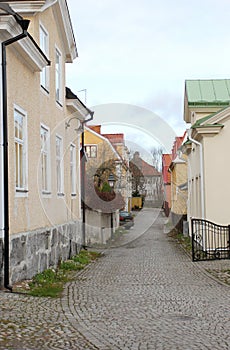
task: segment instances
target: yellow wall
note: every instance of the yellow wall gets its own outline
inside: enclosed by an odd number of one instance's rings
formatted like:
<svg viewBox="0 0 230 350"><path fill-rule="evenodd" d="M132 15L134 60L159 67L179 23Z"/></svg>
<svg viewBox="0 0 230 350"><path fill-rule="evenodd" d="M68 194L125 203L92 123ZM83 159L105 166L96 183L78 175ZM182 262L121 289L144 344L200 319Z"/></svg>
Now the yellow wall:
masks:
<svg viewBox="0 0 230 350"><path fill-rule="evenodd" d="M187 182L187 163L177 163L179 164L175 164L172 170L171 177L171 211L176 214L183 215L187 213L187 191L183 191L179 189L179 186Z"/></svg>
<svg viewBox="0 0 230 350"><path fill-rule="evenodd" d="M76 197L71 197L70 188L70 153L69 146L71 142L75 143L78 158L79 160L79 140L75 131L71 128L65 129L65 121L69 118L70 114L65 105L65 77L64 48L62 39L53 14L52 8L48 8L45 12L38 14L30 20L33 22L30 25L35 39L39 44L39 20L45 26L49 34L49 59L51 60L50 75L50 89L48 94L40 87L40 72L33 72L19 55L12 45L7 48L8 99L9 137L9 156L10 162L9 166L10 182L10 232L14 233L27 231L43 227L52 226L80 218L80 199L78 194ZM14 104L23 109L27 114L28 150L28 194L20 197L15 192L14 138ZM51 166L51 195L45 195L41 194L40 141L40 128L41 122L50 128ZM56 183L55 137L58 133L63 139L64 169L64 196L60 198L57 194ZM58 105L55 100L55 44L63 54L63 106ZM79 165L77 171L78 185L79 183Z"/></svg>

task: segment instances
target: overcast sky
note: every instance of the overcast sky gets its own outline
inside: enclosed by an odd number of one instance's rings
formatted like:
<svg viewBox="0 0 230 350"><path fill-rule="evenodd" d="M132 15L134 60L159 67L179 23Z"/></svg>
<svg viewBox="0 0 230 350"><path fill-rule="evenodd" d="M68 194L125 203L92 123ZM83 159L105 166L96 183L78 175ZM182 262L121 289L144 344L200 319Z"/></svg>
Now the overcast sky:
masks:
<svg viewBox="0 0 230 350"><path fill-rule="evenodd" d="M191 1L179 0L67 0L78 49L79 57L67 69L67 85L76 93L82 89L87 89L87 107L113 103L122 103L142 107L155 113L165 120L176 133L181 135L186 126L183 121L183 109L184 83L186 79L230 78L230 27L229 23L230 13L230 0L195 0ZM84 101L84 93L78 93L79 97ZM147 127L143 118L143 126Z"/></svg>

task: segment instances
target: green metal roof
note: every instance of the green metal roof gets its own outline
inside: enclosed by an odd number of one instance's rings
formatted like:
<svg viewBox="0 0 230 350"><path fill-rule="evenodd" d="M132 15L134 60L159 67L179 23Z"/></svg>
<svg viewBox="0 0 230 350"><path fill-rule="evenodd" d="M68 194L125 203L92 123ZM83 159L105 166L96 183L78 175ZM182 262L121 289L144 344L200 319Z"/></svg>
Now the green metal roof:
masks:
<svg viewBox="0 0 230 350"><path fill-rule="evenodd" d="M201 106L215 106L226 105L224 106L230 105L230 79L217 79L213 80L185 80L185 87L188 100L188 105Z"/></svg>

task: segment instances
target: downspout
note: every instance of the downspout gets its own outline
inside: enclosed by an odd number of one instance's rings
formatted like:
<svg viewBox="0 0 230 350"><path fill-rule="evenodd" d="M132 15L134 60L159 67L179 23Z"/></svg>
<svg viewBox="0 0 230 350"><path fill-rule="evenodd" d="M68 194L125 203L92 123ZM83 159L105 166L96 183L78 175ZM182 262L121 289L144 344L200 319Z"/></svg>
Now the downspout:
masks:
<svg viewBox="0 0 230 350"><path fill-rule="evenodd" d="M3 103L3 155L4 177L4 287L12 292L12 286L9 285L9 188L8 157L8 127L7 104L7 83L6 60L6 47L26 37L27 35L27 30L29 23L27 19L25 25L26 26L22 26L23 32L15 37L2 42L2 85L3 93L2 91Z"/></svg>
<svg viewBox="0 0 230 350"><path fill-rule="evenodd" d="M204 168L203 151L203 147L201 143L194 139L190 136L191 132L190 128L187 133L188 135L188 139L195 144L199 146L200 152L200 170L201 188L201 210L202 218L200 219L205 219L204 210L205 206L204 199Z"/></svg>
<svg viewBox="0 0 230 350"><path fill-rule="evenodd" d="M81 191L82 211L82 245L83 249L86 249L86 227L85 229L86 220L85 209L86 211L85 200L85 163L86 161L85 156L85 152L84 148L85 148L84 128L84 124L85 124L93 119L94 112L90 111L89 110L90 118L88 119L83 121L82 124L82 132L81 139L82 147L81 151L82 155L81 162Z"/></svg>

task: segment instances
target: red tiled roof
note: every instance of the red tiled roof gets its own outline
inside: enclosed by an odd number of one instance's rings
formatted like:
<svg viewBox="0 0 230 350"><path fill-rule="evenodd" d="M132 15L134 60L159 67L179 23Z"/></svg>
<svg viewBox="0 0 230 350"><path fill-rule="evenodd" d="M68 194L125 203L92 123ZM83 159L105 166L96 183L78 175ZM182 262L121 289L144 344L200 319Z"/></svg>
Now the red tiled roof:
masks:
<svg viewBox="0 0 230 350"><path fill-rule="evenodd" d="M101 135L108 139L111 143L122 143L123 145L124 141L124 134L122 133L117 133L113 134L103 134Z"/></svg>
<svg viewBox="0 0 230 350"><path fill-rule="evenodd" d="M157 171L157 169L156 168L145 161L140 157L138 155L136 158L134 154L134 158L130 161L130 163L135 165L140 171L143 175L144 176L161 176L161 173Z"/></svg>
<svg viewBox="0 0 230 350"><path fill-rule="evenodd" d="M88 128L94 131L99 134L101 134L101 125L87 125Z"/></svg>

